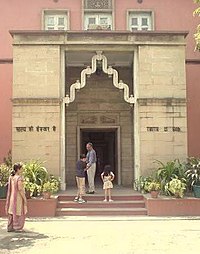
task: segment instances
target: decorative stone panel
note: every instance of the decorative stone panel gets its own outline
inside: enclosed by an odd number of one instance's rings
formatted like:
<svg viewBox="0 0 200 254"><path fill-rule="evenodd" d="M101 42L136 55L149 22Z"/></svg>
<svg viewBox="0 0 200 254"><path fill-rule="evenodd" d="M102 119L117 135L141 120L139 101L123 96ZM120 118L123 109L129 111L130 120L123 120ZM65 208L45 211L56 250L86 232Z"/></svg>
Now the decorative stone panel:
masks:
<svg viewBox="0 0 200 254"><path fill-rule="evenodd" d="M84 3L84 8L87 9L94 9L92 10L97 9L97 10L100 9L111 9L112 7L112 0L85 0Z"/></svg>
<svg viewBox="0 0 200 254"><path fill-rule="evenodd" d="M115 126L119 124L119 115L111 115L107 114L103 115L95 114L86 114L84 115L79 115L79 124L82 125L110 125L108 126L113 125Z"/></svg>

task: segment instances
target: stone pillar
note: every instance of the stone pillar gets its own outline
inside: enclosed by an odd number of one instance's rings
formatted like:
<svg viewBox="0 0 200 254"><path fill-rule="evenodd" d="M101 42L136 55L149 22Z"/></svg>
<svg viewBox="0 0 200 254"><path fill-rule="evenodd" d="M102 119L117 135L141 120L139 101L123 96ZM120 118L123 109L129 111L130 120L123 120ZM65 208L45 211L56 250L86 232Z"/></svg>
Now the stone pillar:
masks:
<svg viewBox="0 0 200 254"><path fill-rule="evenodd" d="M14 44L13 53L14 62L13 67L13 103L12 150L13 162L18 161L26 161L39 159L40 161L44 161L49 172L59 176L60 162L60 47L57 45L36 45L32 44L21 47Z"/></svg>
<svg viewBox="0 0 200 254"><path fill-rule="evenodd" d="M138 96L139 109L138 112L138 117L140 129L140 156L141 174L148 174L149 170L154 169L156 165L152 163L156 160L164 162L178 158L184 160L187 156L187 136L186 101L185 59L185 46L160 45L150 45L146 46L144 45L139 47L139 73Z"/></svg>

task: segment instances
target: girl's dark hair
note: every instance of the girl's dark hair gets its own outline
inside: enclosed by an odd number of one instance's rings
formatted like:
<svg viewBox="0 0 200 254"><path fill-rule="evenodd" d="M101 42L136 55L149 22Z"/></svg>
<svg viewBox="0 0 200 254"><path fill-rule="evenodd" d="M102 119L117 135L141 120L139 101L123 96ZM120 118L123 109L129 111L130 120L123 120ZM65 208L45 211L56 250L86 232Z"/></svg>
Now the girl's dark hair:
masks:
<svg viewBox="0 0 200 254"><path fill-rule="evenodd" d="M111 166L109 165L105 165L104 168L104 172L103 170L104 176L108 176L110 174L111 170Z"/></svg>
<svg viewBox="0 0 200 254"><path fill-rule="evenodd" d="M20 163L16 163L15 165L14 163L13 169L11 173L12 177L13 176L16 174L17 170L21 169L22 165Z"/></svg>

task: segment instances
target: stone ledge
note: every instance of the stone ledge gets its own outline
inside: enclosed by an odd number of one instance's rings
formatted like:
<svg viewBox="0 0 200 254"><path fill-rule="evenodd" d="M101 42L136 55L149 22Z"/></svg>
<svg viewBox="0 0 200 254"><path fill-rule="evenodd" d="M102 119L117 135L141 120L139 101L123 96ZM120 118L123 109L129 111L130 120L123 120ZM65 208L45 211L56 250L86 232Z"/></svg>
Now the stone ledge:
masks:
<svg viewBox="0 0 200 254"><path fill-rule="evenodd" d="M154 199L149 197L144 197L147 210L147 215L150 216L199 216L200 214L200 199L196 198L189 197L187 198L176 198L168 197L170 198L164 197L159 197Z"/></svg>
<svg viewBox="0 0 200 254"><path fill-rule="evenodd" d="M185 106L187 101L186 98L140 98L137 100L140 106L144 106L155 105L159 104L160 106L160 104L166 106L174 106L179 105L177 106L183 105Z"/></svg>
<svg viewBox="0 0 200 254"><path fill-rule="evenodd" d="M37 198L32 198L27 200L28 202L28 212L27 217L53 217L56 215L57 201L57 197L54 197L49 199ZM0 217L6 217L5 210L5 206L6 200L4 199L0 199Z"/></svg>
<svg viewBox="0 0 200 254"><path fill-rule="evenodd" d="M55 105L60 105L62 101L62 99L58 98L15 98L11 99L11 100L13 104L13 106L18 105L28 105L32 104L36 105L40 104L38 105L44 105L48 104Z"/></svg>
<svg viewBox="0 0 200 254"><path fill-rule="evenodd" d="M73 44L73 42L77 44L102 44L100 43L107 44L111 43L113 44L128 43L137 45L148 44L158 45L162 44L175 45L185 45L185 38L189 31L137 31L133 32L127 31L99 30L85 31L44 31L35 30L31 31L21 30L12 30L9 31L11 35L14 39L13 45L18 45L25 44L23 45L33 44L37 44L42 45L46 44L57 45ZM104 39L102 42L102 37Z"/></svg>

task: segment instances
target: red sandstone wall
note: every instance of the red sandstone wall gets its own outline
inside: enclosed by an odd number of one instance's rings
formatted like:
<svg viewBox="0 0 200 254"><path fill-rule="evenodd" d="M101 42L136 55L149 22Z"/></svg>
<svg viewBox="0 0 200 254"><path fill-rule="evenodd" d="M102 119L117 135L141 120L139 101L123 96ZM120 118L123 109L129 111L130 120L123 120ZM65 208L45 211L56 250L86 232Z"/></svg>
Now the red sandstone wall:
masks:
<svg viewBox="0 0 200 254"><path fill-rule="evenodd" d="M115 5L116 13L119 13L121 15L117 15L116 22L116 30L122 30L126 29L126 15L128 9L148 9L154 11L155 25L155 30L182 31L190 31L189 36L187 36L187 51L186 58L200 58L200 55L196 52L194 52L195 42L193 38L193 35L197 25L200 21L198 17L194 18L193 16L193 12L196 6L193 1L183 0L166 0L162 1L158 0L143 0L143 3L139 4L136 0L116 0Z"/></svg>
<svg viewBox="0 0 200 254"><path fill-rule="evenodd" d="M12 38L9 33L9 30L40 30L42 25L42 9L66 9L70 10L70 30L82 30L82 0L23 0L14 0L10 1L6 0L0 0L0 6L1 13L0 18L0 99L1 103L0 112L0 163L11 147L11 103L10 103L12 83L12 72L10 64L2 64L2 59L8 58L12 58ZM187 38L187 50L186 55L187 59L200 59L200 52L194 52L194 41L193 36L196 26L199 22L199 18L194 18L192 13L196 6L192 0L164 0L143 0L143 3L139 4L136 0L114 0L116 13L115 16L115 30L126 30L127 14L127 9L150 9L154 11L155 15L155 30L189 30L190 32ZM188 96L189 100L188 109L188 128L189 132L188 136L189 140L189 155L200 155L200 132L198 128L200 121L200 108L197 95L200 94L199 76L196 72L200 72L200 65L193 66L191 65L187 67L187 74Z"/></svg>
<svg viewBox="0 0 200 254"><path fill-rule="evenodd" d="M4 158L11 147L11 118L12 120L11 102L10 100L12 96L11 92L12 90L12 65L3 63L3 59L12 59L12 38L10 34L9 35L9 30L40 30L42 27L42 9L66 9L70 10L70 26L72 30L80 30L81 24L81 0L58 0L57 2L53 0L14 0L10 1L6 0L0 0L0 8L1 12L0 19L0 101L1 105L0 110L0 163Z"/></svg>
<svg viewBox="0 0 200 254"><path fill-rule="evenodd" d="M7 154L8 152L11 147L11 119L12 121L11 112L12 107L11 102L11 94L12 74L12 64L0 64L0 163Z"/></svg>

